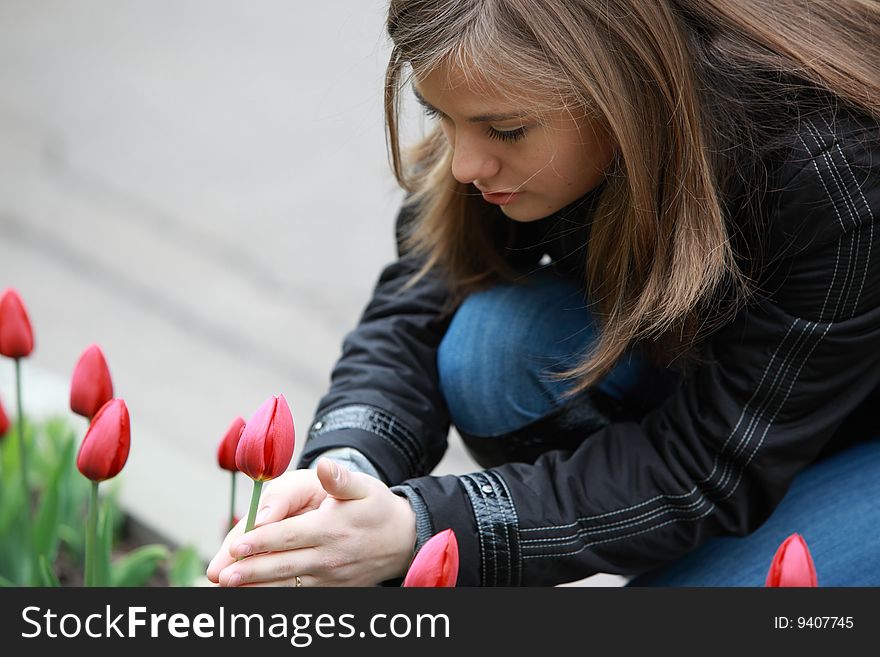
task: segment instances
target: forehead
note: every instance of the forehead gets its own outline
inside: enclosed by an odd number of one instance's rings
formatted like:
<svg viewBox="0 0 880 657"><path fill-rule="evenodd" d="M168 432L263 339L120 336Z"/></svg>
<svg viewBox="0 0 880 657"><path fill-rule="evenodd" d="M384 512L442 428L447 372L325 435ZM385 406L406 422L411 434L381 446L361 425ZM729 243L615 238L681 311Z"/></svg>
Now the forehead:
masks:
<svg viewBox="0 0 880 657"><path fill-rule="evenodd" d="M546 107L546 101L537 94L528 94L510 84L504 84L503 80L493 79L458 65L443 62L429 71L423 71L414 75L413 86L418 95L432 104L455 103L474 109L483 109L489 106L496 110L516 110L523 111L540 107Z"/></svg>

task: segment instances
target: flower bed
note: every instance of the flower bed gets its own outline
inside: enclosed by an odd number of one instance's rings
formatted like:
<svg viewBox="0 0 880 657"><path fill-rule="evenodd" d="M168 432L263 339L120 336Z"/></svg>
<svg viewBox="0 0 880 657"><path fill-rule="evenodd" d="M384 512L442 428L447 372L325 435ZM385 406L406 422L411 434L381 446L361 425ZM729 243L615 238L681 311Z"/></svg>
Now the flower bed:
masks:
<svg viewBox="0 0 880 657"><path fill-rule="evenodd" d="M85 535L83 531L88 513L89 483L77 470L75 463L77 439L75 430L65 418L56 417L38 422L24 422L24 443L29 455L27 479L31 483L28 507L36 510L34 528L35 548L46 562L35 571L22 526L24 509L20 472L21 462L18 441L9 439L18 432L17 423L7 427L6 438L0 438L0 531L0 585L44 585L81 586L84 582ZM204 574L204 566L193 547L177 548L165 542L119 507L116 493L121 482L107 490L102 500L102 529L106 531L103 544L110 560L110 579L106 584L116 586L189 586Z"/></svg>

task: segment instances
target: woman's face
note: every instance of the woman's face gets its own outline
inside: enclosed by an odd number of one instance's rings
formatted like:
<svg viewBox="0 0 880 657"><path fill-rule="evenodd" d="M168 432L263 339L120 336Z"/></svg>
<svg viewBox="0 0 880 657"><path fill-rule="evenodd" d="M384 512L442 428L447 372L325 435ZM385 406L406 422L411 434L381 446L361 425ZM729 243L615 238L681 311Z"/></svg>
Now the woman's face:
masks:
<svg viewBox="0 0 880 657"><path fill-rule="evenodd" d="M453 151L452 174L459 182L474 185L486 201L500 206L503 213L515 221L528 222L543 218L565 207L600 184L613 159L614 149L612 140L594 119L562 110L546 112L540 117L514 106L502 96L489 95L471 86L461 72L447 66L439 66L429 74L416 80L413 90L429 116L436 116Z"/></svg>

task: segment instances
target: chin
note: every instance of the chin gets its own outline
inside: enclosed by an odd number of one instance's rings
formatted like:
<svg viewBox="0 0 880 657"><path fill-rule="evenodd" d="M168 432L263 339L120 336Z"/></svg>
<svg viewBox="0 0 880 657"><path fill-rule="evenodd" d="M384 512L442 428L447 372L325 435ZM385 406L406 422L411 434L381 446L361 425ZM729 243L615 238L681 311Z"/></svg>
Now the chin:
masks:
<svg viewBox="0 0 880 657"><path fill-rule="evenodd" d="M555 212L555 209L538 208L539 209L520 206L515 202L505 206L500 206L502 213L508 218L514 221L521 222L531 222L540 220L549 216Z"/></svg>

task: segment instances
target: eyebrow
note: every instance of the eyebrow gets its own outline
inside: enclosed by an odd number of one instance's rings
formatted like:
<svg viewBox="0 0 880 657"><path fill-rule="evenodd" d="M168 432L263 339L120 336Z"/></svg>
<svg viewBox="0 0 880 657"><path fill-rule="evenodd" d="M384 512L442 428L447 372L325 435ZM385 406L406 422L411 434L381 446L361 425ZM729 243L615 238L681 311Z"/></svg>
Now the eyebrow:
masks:
<svg viewBox="0 0 880 657"><path fill-rule="evenodd" d="M466 120L470 123L484 123L501 122L514 119L521 119L525 117L525 113L489 113L471 117ZM421 94L414 85L412 89L417 101L427 110L445 116L445 114L429 103Z"/></svg>

